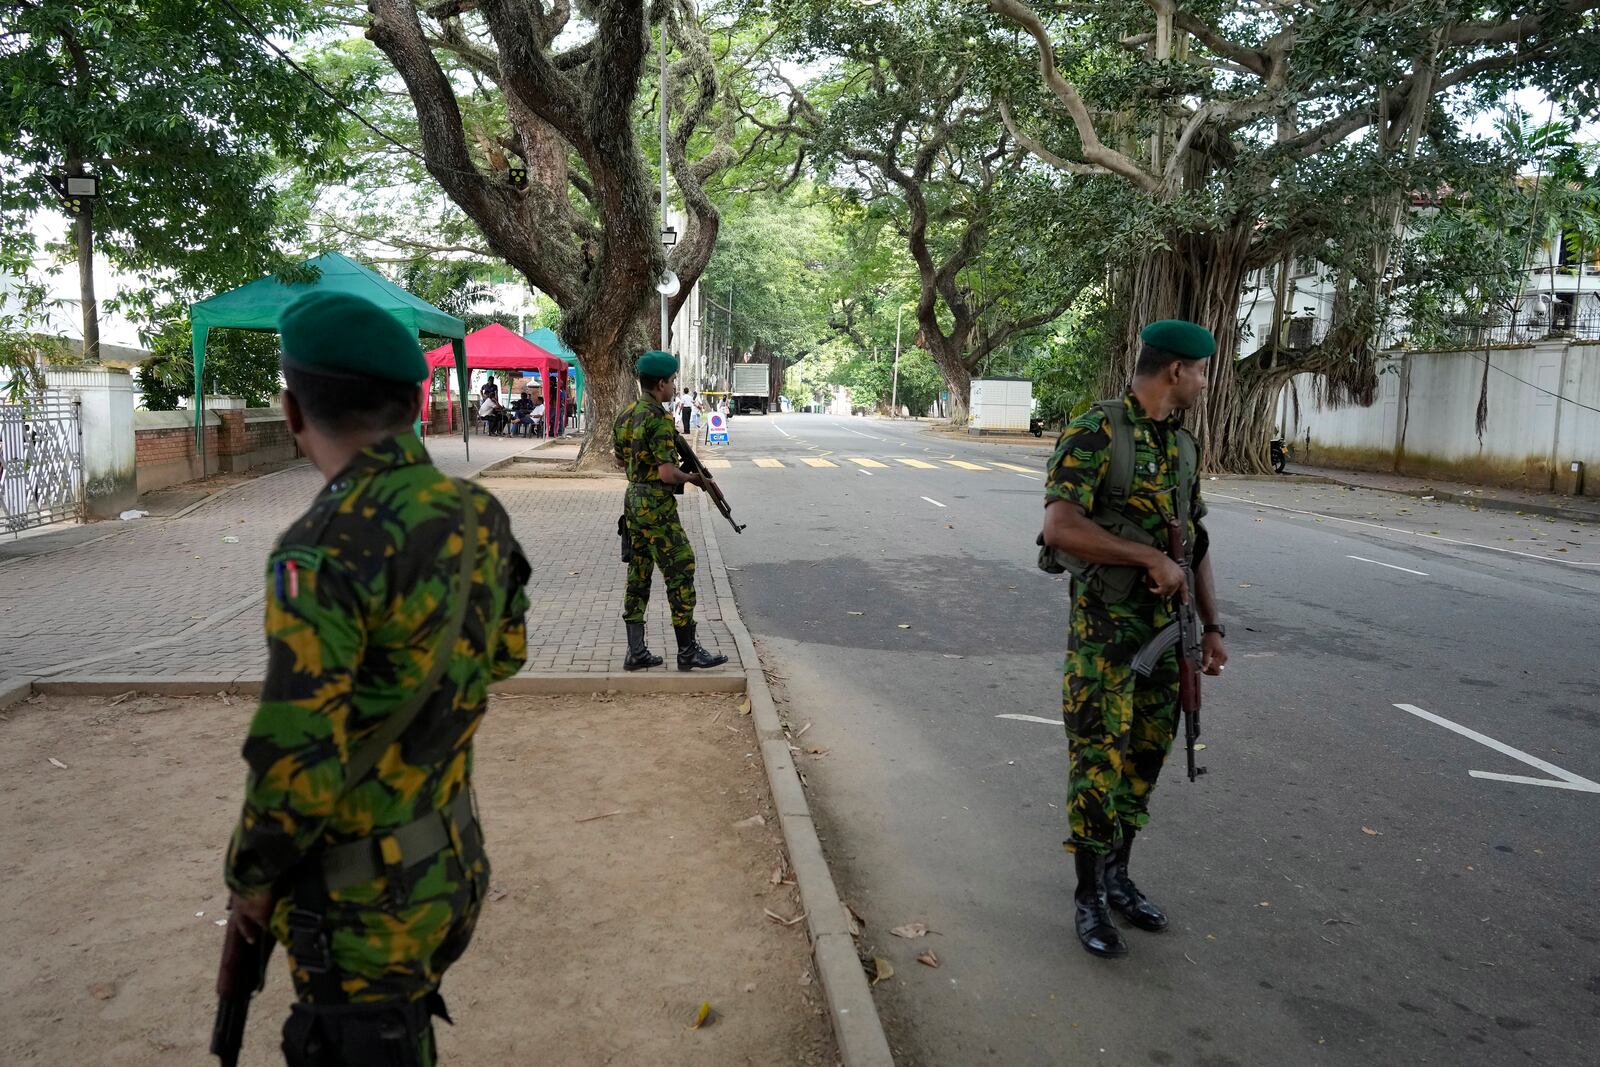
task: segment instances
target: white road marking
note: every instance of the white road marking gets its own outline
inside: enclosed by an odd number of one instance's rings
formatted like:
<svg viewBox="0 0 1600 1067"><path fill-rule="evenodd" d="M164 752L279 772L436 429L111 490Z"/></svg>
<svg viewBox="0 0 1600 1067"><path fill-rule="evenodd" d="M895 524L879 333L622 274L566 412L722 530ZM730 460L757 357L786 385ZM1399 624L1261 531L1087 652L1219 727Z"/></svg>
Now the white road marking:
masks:
<svg viewBox="0 0 1600 1067"><path fill-rule="evenodd" d="M1217 492L1208 492L1204 495L1209 499L1222 499L1252 506L1277 510L1394 533L1436 540L1447 543L1515 555L1546 562L1576 567L1600 567L1600 562L1588 562L1561 559L1450 538L1439 535L1426 533L1283 506Z"/></svg>
<svg viewBox="0 0 1600 1067"><path fill-rule="evenodd" d="M859 432L847 427L836 427L845 430L848 432L872 439L882 441L887 441L887 439L873 435Z"/></svg>
<svg viewBox="0 0 1600 1067"><path fill-rule="evenodd" d="M1058 719L1052 719L1031 715L1010 713L996 715L997 718L1038 723L1055 726L1062 726L1062 721Z"/></svg>
<svg viewBox="0 0 1600 1067"><path fill-rule="evenodd" d="M791 438L791 435L775 422L771 423L772 427L787 438Z"/></svg>
<svg viewBox="0 0 1600 1067"><path fill-rule="evenodd" d="M940 508L946 508L946 505L925 495L920 498Z"/></svg>
<svg viewBox="0 0 1600 1067"><path fill-rule="evenodd" d="M1429 576L1427 573L1354 555L1347 555L1347 558L1405 572L1411 574L1421 576Z"/></svg>
<svg viewBox="0 0 1600 1067"><path fill-rule="evenodd" d="M858 473L868 476L873 476L872 472L867 470L857 468Z"/></svg>
<svg viewBox="0 0 1600 1067"><path fill-rule="evenodd" d="M1600 783L1591 781L1503 743L1483 734L1410 704L1396 703L1394 707L1450 730L1553 776L1556 780L1472 770L1468 772L1471 777L1521 784L1541 786L1600 794Z"/></svg>
<svg viewBox="0 0 1600 1067"><path fill-rule="evenodd" d="M1031 480L1039 480L1042 476L1039 475L1019 473L1014 476L1016 476Z"/></svg>

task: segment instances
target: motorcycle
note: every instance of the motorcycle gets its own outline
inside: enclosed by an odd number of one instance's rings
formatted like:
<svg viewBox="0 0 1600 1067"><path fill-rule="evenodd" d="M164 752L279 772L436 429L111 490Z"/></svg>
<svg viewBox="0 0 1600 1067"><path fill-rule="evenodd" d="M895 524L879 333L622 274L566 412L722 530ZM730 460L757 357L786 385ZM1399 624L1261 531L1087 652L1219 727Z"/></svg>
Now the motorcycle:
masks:
<svg viewBox="0 0 1600 1067"><path fill-rule="evenodd" d="M1284 474L1290 451L1284 438L1273 438L1270 442L1270 460L1273 471L1278 474Z"/></svg>

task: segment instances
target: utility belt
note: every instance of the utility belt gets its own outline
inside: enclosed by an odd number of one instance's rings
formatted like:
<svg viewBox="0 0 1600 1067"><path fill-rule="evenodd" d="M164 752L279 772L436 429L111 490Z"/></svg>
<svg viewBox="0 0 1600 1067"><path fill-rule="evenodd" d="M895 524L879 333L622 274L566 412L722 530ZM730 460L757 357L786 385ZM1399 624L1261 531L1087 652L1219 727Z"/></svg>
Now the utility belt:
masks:
<svg viewBox="0 0 1600 1067"><path fill-rule="evenodd" d="M288 879L293 905L287 917L289 932L288 946L296 965L309 975L312 995L317 1004L341 1002L338 977L334 974L327 917L332 908L331 894L383 877L387 894L396 902L404 901L410 890L409 872L446 849L454 846L465 868L483 849L471 792L467 788L449 805L389 831L322 850L309 857Z"/></svg>

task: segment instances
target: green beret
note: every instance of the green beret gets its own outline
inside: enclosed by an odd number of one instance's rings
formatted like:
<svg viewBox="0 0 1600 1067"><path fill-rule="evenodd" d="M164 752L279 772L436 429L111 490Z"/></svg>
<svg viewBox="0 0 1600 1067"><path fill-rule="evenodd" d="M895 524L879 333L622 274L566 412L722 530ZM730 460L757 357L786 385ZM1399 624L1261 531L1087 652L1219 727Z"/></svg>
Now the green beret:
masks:
<svg viewBox="0 0 1600 1067"><path fill-rule="evenodd" d="M640 356L636 364L636 371L639 376L646 376L661 379L669 378L678 372L679 360L669 352L651 349Z"/></svg>
<svg viewBox="0 0 1600 1067"><path fill-rule="evenodd" d="M400 321L371 301L348 293L318 290L300 298L284 310L278 321L282 365L294 369L337 377L419 383L429 377L429 370L417 339Z"/></svg>
<svg viewBox="0 0 1600 1067"><path fill-rule="evenodd" d="M1198 360L1211 358L1215 354L1216 344L1213 334L1202 326L1183 320L1170 319L1152 322L1141 331L1140 338L1146 344L1183 359Z"/></svg>

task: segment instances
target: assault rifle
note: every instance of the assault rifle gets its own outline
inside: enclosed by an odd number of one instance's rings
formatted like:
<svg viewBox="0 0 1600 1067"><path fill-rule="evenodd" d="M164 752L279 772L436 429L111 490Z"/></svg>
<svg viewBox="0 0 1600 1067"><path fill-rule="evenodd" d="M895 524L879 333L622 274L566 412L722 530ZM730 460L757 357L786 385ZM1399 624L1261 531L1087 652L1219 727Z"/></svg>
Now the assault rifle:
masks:
<svg viewBox="0 0 1600 1067"><path fill-rule="evenodd" d="M713 503L722 516L731 524L736 533L741 533L745 526L738 523L733 518L730 506L716 481L697 456L688 442L681 434L675 432L674 437L680 460L680 468L690 474L698 473L704 475L706 491L710 494Z"/></svg>
<svg viewBox="0 0 1600 1067"><path fill-rule="evenodd" d="M220 1058L222 1067L237 1067L252 996L263 987L269 960L275 943L270 932L263 928L253 946L246 940L236 923L230 920L227 926L221 961L216 984L218 1003L210 1046L210 1052Z"/></svg>
<svg viewBox="0 0 1600 1067"><path fill-rule="evenodd" d="M1197 612L1194 570L1190 561L1181 520L1170 516L1166 518L1168 556L1183 569L1186 595L1175 597L1176 619L1153 637L1135 656L1132 663L1133 670L1142 677L1149 677L1166 651L1176 645L1178 650L1179 672L1179 705L1183 718L1187 757L1187 773L1191 783L1207 769L1196 765L1196 743L1200 735L1201 688L1200 681L1204 659L1202 629Z"/></svg>

